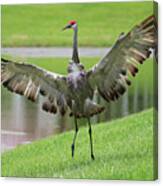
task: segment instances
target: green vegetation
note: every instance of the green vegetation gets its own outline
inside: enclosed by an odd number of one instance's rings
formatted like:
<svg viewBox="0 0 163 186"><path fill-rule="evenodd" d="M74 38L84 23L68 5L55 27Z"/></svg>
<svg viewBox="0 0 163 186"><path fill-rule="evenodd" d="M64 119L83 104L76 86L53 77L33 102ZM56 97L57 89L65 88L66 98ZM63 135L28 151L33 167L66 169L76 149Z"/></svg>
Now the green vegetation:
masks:
<svg viewBox="0 0 163 186"><path fill-rule="evenodd" d="M65 74L67 74L67 68L69 60L68 58L29 58L29 63L37 65L50 71L52 71L56 73ZM90 57L92 58L81 58L81 63L86 67L84 68L89 69L94 65L101 59L97 57L96 58L92 57L94 58Z"/></svg>
<svg viewBox="0 0 163 186"><path fill-rule="evenodd" d="M71 46L72 40L72 32L70 31L61 32L61 29L69 20L74 19L78 21L79 27L79 42L80 46L111 46L115 40L121 32L127 32L134 26L153 13L153 1L149 2L144 2L102 3L59 4L39 5L2 5L2 46L13 46L11 47L20 46Z"/></svg>
<svg viewBox="0 0 163 186"><path fill-rule="evenodd" d="M26 59L14 57L14 58L10 56L4 56L6 55L2 56L8 58L6 59L11 59L15 61L22 62L22 61L26 63L34 64L41 67L53 72L63 74L67 74L67 67L69 59L67 58L28 58ZM153 59L148 59L143 63L145 64L141 65L138 66L139 70L138 75L135 77L130 77L132 81L133 82L131 87L129 87L130 94L131 92L132 94L132 89L134 94L133 86L135 86L138 82L139 86L140 87L144 88L144 85L149 86L149 90L153 90L153 83L151 83L153 80L153 66L157 64L153 63ZM98 62L99 62L100 58L96 57L88 58L83 57L85 58L81 58L81 61L84 65L86 69L89 69Z"/></svg>
<svg viewBox="0 0 163 186"><path fill-rule="evenodd" d="M153 121L153 108L140 113L107 123L103 123L93 126L93 133L95 157L96 157L95 161L91 161L90 155L88 129L85 127L81 127L77 138L75 156L73 160L71 157L71 152L70 147L73 137L74 131L66 132L56 136L52 136L26 145L19 146L15 149L2 154L2 176L27 177L44 177L77 178L104 179L123 179L146 180L152 180L156 178L156 168L154 163L155 153L155 148L153 145L154 134L153 129L155 127Z"/></svg>
<svg viewBox="0 0 163 186"><path fill-rule="evenodd" d="M133 92L134 95L134 86L136 86L136 84L139 84L139 88L142 88L143 91L144 87L145 84L146 88L148 85L148 90L151 91L153 91L153 82L152 84L154 75L153 70L154 69L153 66L157 64L153 63L153 59L149 59L142 65L138 65L139 71L136 77L131 77L130 75L130 78L132 82L132 86L130 87L129 88L130 96ZM57 72L55 73L67 74L67 72L68 58L29 58L29 63L37 65L50 71ZM89 69L99 61L101 59L96 57L97 58L81 58L81 61L84 65L86 69Z"/></svg>
<svg viewBox="0 0 163 186"><path fill-rule="evenodd" d="M88 129L82 126L78 135L75 154L75 158L71 159L71 151L70 147L74 132L72 131L37 141L27 145L20 145L15 149L2 154L2 176L37 177L53 177L103 179L124 179L147 180L152 180L156 178L154 161L153 130L154 126L153 119L153 108L143 112L129 116L125 118L105 123L101 123L93 126L93 133L95 154L96 160L93 162L90 158ZM142 20L153 13L153 6L152 2L112 3L62 4L36 5L3 5L1 10L2 12L2 47L30 46L72 46L72 32L68 31L63 33L61 29L69 20L74 19L78 21L79 27L79 42L80 46L107 46L111 46L121 32L127 32L136 24L142 21ZM68 58L29 58L23 61L40 66L48 70L63 74L66 74ZM134 85L139 84L143 90L144 84L149 86L149 91L153 91L153 64L152 59L148 59L141 67L138 76L133 80L133 84L129 90L131 95L134 91ZM98 62L99 58L82 58L81 60L84 65L88 69Z"/></svg>

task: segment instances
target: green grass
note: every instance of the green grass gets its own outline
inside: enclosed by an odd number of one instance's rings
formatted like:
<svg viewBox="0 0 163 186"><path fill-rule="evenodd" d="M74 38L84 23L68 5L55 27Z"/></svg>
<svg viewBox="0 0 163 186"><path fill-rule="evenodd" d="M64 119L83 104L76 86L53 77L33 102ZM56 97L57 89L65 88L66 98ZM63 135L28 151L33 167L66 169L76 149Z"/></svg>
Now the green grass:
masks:
<svg viewBox="0 0 163 186"><path fill-rule="evenodd" d="M67 74L67 72L68 58L30 58L26 60L28 61L29 59L29 63L37 65L50 71L51 71L62 74ZM131 81L132 79L133 85L131 86L131 90L132 88L136 82L139 83L139 87L144 87L144 84L149 85L151 90L152 88L153 90L153 66L156 65L153 60L154 59L147 59L144 63L143 65L138 65L139 71L136 77L132 77L130 76ZM84 64L85 68L85 69L89 69L94 65L99 62L100 58L96 57L92 58L81 58L81 63ZM148 73L148 77L147 75Z"/></svg>
<svg viewBox="0 0 163 186"><path fill-rule="evenodd" d="M67 58L30 58L26 60L29 60L29 63L34 64L43 68L47 69L47 70L62 74L66 75L67 73L67 69L69 61L69 59ZM89 58L81 58L81 62L85 67L85 69L90 69L94 65L101 59L97 57Z"/></svg>
<svg viewBox="0 0 163 186"><path fill-rule="evenodd" d="M67 68L69 59L67 58L30 58L24 59L19 57L15 57L7 56L4 55L3 57L7 57L5 58L10 59L17 61L22 61L26 63L34 64L41 67L53 72L63 74L67 74ZM153 90L153 79L154 75L153 71L154 65L156 65L153 61L153 59L147 59L144 63L143 65L138 65L139 71L136 77L130 77L131 81L132 79L132 84L129 88L130 93L134 93L133 87L138 83L140 88L141 86L143 90L144 85L149 86L149 90ZM89 69L98 62L99 62L100 58L98 57L93 57L89 58L81 58L81 63L83 63L86 69Z"/></svg>
<svg viewBox="0 0 163 186"><path fill-rule="evenodd" d="M123 179L146 180L152 180L156 178L154 155L153 135L154 136L153 128L157 126L153 122L153 108L140 113L107 123L103 123L93 126L93 133L95 157L96 157L95 161L90 160L89 142L88 129L85 127L80 128L76 144L76 150L74 159L71 158L71 152L70 147L73 137L74 131L67 132L31 143L31 144L19 146L15 149L2 154L2 176L27 177L48 177L71 178L107 179Z"/></svg>
<svg viewBox="0 0 163 186"><path fill-rule="evenodd" d="M71 46L72 40L72 32L70 31L61 32L61 28L65 26L69 20L74 19L78 21L79 29L79 42L80 46L111 46L115 40L121 32L127 32L134 26L153 13L153 1L149 2L134 2L112 3L94 3L60 4L38 5L2 5L2 46L13 46L11 47L20 46Z"/></svg>

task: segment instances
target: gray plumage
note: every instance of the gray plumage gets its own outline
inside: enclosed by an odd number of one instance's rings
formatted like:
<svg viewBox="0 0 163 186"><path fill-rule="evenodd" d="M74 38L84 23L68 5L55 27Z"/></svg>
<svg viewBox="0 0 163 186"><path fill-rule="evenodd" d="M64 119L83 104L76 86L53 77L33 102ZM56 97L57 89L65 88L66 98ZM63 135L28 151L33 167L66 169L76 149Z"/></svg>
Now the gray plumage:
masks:
<svg viewBox="0 0 163 186"><path fill-rule="evenodd" d="M4 87L11 91L26 96L29 100L35 101L40 93L47 98L43 104L42 109L48 112L55 114L59 111L63 116L70 109L70 116L74 116L76 118L84 117L88 118L103 111L104 107L99 105L92 100L95 91L98 91L101 96L107 101L113 101L119 98L126 90L131 83L128 78L129 73L134 77L138 71L137 65L142 63L150 56L151 48L155 50L157 43L157 27L154 15L150 16L140 24L136 26L127 34L122 33L110 51L94 67L87 71L85 70L83 65L80 62L78 54L77 41L77 24L75 21L71 21L64 29L73 28L74 32L73 49L72 59L69 63L67 71L69 75L65 76L50 72L41 68L28 64L18 63L8 60L2 58L1 69L2 69L1 80ZM91 127L90 127L91 151L91 156L94 160L92 146ZM72 146L72 157L74 152L74 146L76 134ZM75 120L76 127L77 129L77 121Z"/></svg>

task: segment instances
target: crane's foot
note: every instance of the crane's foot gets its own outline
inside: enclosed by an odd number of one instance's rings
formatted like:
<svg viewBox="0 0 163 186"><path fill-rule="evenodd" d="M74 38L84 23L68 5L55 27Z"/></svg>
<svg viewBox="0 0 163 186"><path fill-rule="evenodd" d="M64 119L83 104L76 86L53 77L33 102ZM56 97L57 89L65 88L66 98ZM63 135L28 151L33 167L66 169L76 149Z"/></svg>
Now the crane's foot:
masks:
<svg viewBox="0 0 163 186"><path fill-rule="evenodd" d="M91 155L91 159L94 160L95 160L95 157L92 153Z"/></svg>
<svg viewBox="0 0 163 186"><path fill-rule="evenodd" d="M75 149L74 144L71 145L72 155L72 159L74 156L74 147Z"/></svg>

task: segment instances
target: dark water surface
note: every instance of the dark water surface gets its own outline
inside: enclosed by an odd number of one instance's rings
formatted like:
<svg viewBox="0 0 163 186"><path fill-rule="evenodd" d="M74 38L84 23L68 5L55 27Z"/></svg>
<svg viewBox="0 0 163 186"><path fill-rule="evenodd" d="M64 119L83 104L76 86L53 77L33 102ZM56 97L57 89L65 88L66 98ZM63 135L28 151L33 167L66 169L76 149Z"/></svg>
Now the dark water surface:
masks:
<svg viewBox="0 0 163 186"><path fill-rule="evenodd" d="M10 92L2 86L1 91L1 135L2 151L9 149L21 144L28 143L34 140L40 139L50 135L61 133L68 130L71 130L74 126L73 118L67 117L69 116L61 117L59 114L55 115L42 111L41 107L44 97L40 96L37 102L34 103L19 95L14 94ZM141 68L137 77L132 80L132 85L128 89L128 90L118 101L107 103L101 98L97 95L94 96L94 100L102 105L106 107L105 111L99 115L95 116L91 118L91 123L96 124L102 121L108 121L116 118L120 118L133 113L152 107L154 104L154 98L157 93L154 89L157 81L154 86L154 70L157 64L151 60L144 62ZM82 119L78 121L80 126L86 125L86 119Z"/></svg>
<svg viewBox="0 0 163 186"><path fill-rule="evenodd" d="M45 112L41 110L41 104L44 98L40 96L37 103L34 103L21 96L11 93L2 87L1 92L2 99L1 114L2 131L1 132L2 151L12 148L19 144L29 143L34 140L42 138L47 136L57 134L69 130L73 128L73 119L66 116L63 118L60 117L60 115L53 115ZM101 114L92 118L92 123L97 123L101 121L106 121L125 116L129 114L134 113L153 106L153 95L150 87L146 84L144 84L144 89L140 88L138 83L135 83L132 89L132 93L129 91L125 93L123 97L121 97L118 101L110 103L109 104L105 102L97 95L95 95L95 100L106 106L106 110ZM85 125L86 121L84 120L79 121L80 125Z"/></svg>

